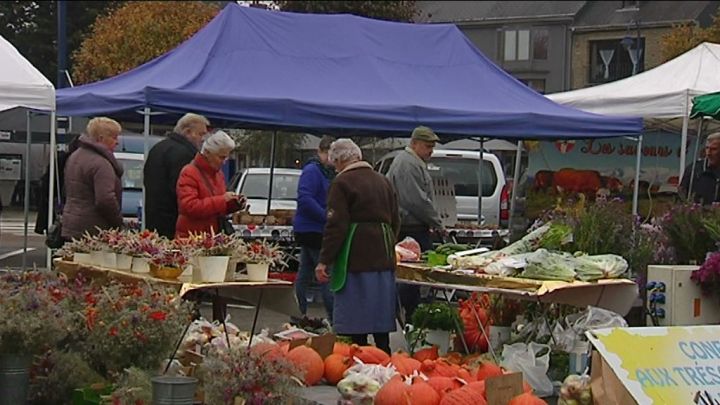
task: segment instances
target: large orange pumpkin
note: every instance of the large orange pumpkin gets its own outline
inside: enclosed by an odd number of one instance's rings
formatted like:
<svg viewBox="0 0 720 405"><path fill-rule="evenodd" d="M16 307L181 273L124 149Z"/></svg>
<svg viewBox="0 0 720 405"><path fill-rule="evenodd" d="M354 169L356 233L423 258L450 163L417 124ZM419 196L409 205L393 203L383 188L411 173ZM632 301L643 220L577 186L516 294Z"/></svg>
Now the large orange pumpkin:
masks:
<svg viewBox="0 0 720 405"><path fill-rule="evenodd" d="M431 347L422 349L414 353L413 358L421 362L425 360L435 360L439 357L438 348L437 344Z"/></svg>
<svg viewBox="0 0 720 405"><path fill-rule="evenodd" d="M464 387L453 391L444 396L439 405L488 405L485 399L480 393L473 389Z"/></svg>
<svg viewBox="0 0 720 405"><path fill-rule="evenodd" d="M421 362L411 358L407 353L399 352L394 354L385 362L382 364L385 365L392 364L399 373L404 376L410 376L414 371L419 370L421 366Z"/></svg>
<svg viewBox="0 0 720 405"><path fill-rule="evenodd" d="M374 405L411 405L409 386L405 384L400 376L396 376L386 383L377 393L374 400Z"/></svg>
<svg viewBox="0 0 720 405"><path fill-rule="evenodd" d="M286 357L289 361L297 367L299 371L303 373L303 378L306 385L311 386L320 382L324 373L324 364L323 360L315 350L306 346L298 346L289 351Z"/></svg>
<svg viewBox="0 0 720 405"><path fill-rule="evenodd" d="M463 385L456 379L448 377L438 376L430 378L427 382L439 395L441 399L449 392L461 387Z"/></svg>
<svg viewBox="0 0 720 405"><path fill-rule="evenodd" d="M491 362L481 362L478 366L476 374L476 379L479 381L485 380L486 378L500 376L504 375L503 370L497 365Z"/></svg>
<svg viewBox="0 0 720 405"><path fill-rule="evenodd" d="M484 397L486 397L486 392L485 381L477 381L469 383L467 385L462 388L466 388L474 390Z"/></svg>
<svg viewBox="0 0 720 405"><path fill-rule="evenodd" d="M410 398L412 405L438 405L441 399L439 395L432 386L431 386L421 378L416 377L409 389Z"/></svg>
<svg viewBox="0 0 720 405"><path fill-rule="evenodd" d="M382 364L386 362L390 357L387 353L380 349L374 346L360 346L353 344L350 350L350 357L354 356L361 360L364 364Z"/></svg>
<svg viewBox="0 0 720 405"><path fill-rule="evenodd" d="M344 376L345 371L352 365L352 363L349 357L333 353L324 359L324 376L328 383L335 386Z"/></svg>
<svg viewBox="0 0 720 405"><path fill-rule="evenodd" d="M467 369L463 367L461 367L457 372L457 377L462 379L468 383L476 381L476 377Z"/></svg>
<svg viewBox="0 0 720 405"><path fill-rule="evenodd" d="M251 353L252 353L265 358L269 360L276 360L280 358L284 357L285 353L282 346L272 343L258 343L251 347Z"/></svg>
<svg viewBox="0 0 720 405"><path fill-rule="evenodd" d="M530 393L526 392L513 398L507 405L549 405L545 401L537 397Z"/></svg>
<svg viewBox="0 0 720 405"><path fill-rule="evenodd" d="M350 357L351 352L351 348L349 344L340 342L335 342L334 344L333 353L338 354L344 355L345 356Z"/></svg>

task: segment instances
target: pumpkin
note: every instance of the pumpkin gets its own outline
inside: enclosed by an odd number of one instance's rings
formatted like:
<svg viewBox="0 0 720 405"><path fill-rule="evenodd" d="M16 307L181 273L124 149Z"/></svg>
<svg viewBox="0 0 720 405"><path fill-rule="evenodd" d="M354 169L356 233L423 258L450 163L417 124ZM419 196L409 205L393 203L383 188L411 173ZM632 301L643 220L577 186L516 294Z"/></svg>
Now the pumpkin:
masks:
<svg viewBox="0 0 720 405"><path fill-rule="evenodd" d="M529 384L527 381L523 380L523 391L526 393L533 393L533 389Z"/></svg>
<svg viewBox="0 0 720 405"><path fill-rule="evenodd" d="M415 377L409 389L409 394L412 405L438 405L440 402L440 396L436 390L421 378Z"/></svg>
<svg viewBox="0 0 720 405"><path fill-rule="evenodd" d="M353 344L350 350L350 357L356 357L366 364L381 364L386 363L390 356L382 350L374 346L360 346Z"/></svg>
<svg viewBox="0 0 720 405"><path fill-rule="evenodd" d="M408 354L401 352L399 352L392 355L387 361L382 364L386 366L390 364L394 365L398 373L404 376L410 376L414 371L419 370L422 363L412 358Z"/></svg>
<svg viewBox="0 0 720 405"><path fill-rule="evenodd" d="M453 391L445 395L441 401L439 405L487 405L485 398L480 393L473 389L464 387Z"/></svg>
<svg viewBox="0 0 720 405"><path fill-rule="evenodd" d="M486 390L485 381L475 381L470 383L469 383L465 386L462 388L466 388L474 390L479 393L484 397L486 397Z"/></svg>
<svg viewBox="0 0 720 405"><path fill-rule="evenodd" d="M437 344L429 348L425 348L414 353L413 358L421 362L425 360L435 360L439 357L438 348Z"/></svg>
<svg viewBox="0 0 720 405"><path fill-rule="evenodd" d="M449 352L443 357L448 363L455 364L459 365L463 363L463 357L460 353L456 352Z"/></svg>
<svg viewBox="0 0 720 405"><path fill-rule="evenodd" d="M549 405L545 401L541 399L530 393L524 393L513 398L507 405Z"/></svg>
<svg viewBox="0 0 720 405"><path fill-rule="evenodd" d="M477 292L473 292L469 300L459 300L459 314L464 326L463 336L470 351L484 353L488 351L489 344L487 338L489 336L490 322L485 308L489 306L489 302L481 302L481 300L490 300L486 297L478 298ZM485 330L484 334L481 328Z"/></svg>
<svg viewBox="0 0 720 405"><path fill-rule="evenodd" d="M350 357L351 351L351 347L349 344L340 342L335 342L334 344L333 353L343 355L347 357Z"/></svg>
<svg viewBox="0 0 720 405"><path fill-rule="evenodd" d="M476 377L467 369L463 367L461 367L457 372L456 374L458 378L460 378L469 383L472 382L476 381Z"/></svg>
<svg viewBox="0 0 720 405"><path fill-rule="evenodd" d="M311 386L319 383L323 376L324 372L324 362L318 353L313 349L306 346L298 346L289 351L286 358L302 372L304 377L303 378L306 385Z"/></svg>
<svg viewBox="0 0 720 405"><path fill-rule="evenodd" d="M437 376L428 379L427 383L438 393L441 399L449 392L461 387L461 383L456 379L448 377Z"/></svg>
<svg viewBox="0 0 720 405"><path fill-rule="evenodd" d="M276 360L284 357L287 351L283 351L283 347L277 344L273 343L264 343L259 343L252 346L250 351L254 354L265 358L269 360Z"/></svg>
<svg viewBox="0 0 720 405"><path fill-rule="evenodd" d="M503 370L497 365L491 362L481 362L478 366L476 374L476 380L481 381L487 379L485 378L500 376L504 375Z"/></svg>
<svg viewBox="0 0 720 405"><path fill-rule="evenodd" d="M386 383L377 393L374 400L374 405L411 405L409 387L400 376L396 376Z"/></svg>
<svg viewBox="0 0 720 405"><path fill-rule="evenodd" d="M324 376L328 383L335 386L344 376L345 371L352 365L352 363L349 357L334 353L324 359Z"/></svg>

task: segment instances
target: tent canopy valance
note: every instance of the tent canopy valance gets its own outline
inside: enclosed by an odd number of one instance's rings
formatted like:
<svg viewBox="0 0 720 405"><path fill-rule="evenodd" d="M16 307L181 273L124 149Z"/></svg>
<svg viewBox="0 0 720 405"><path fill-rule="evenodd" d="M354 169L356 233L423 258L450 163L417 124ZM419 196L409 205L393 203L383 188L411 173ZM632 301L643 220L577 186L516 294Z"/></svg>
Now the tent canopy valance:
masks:
<svg viewBox="0 0 720 405"><path fill-rule="evenodd" d="M528 88L487 59L453 24L410 24L380 21L349 15L324 15L278 12L240 6L232 3L194 36L173 50L135 69L107 80L58 91L58 110L65 115L132 114L146 107L176 114L193 111L234 126L248 128L289 129L340 135L405 136L417 125L428 125L444 136L476 136L547 139L605 137L640 133L642 125L640 118L603 116L559 105Z"/></svg>

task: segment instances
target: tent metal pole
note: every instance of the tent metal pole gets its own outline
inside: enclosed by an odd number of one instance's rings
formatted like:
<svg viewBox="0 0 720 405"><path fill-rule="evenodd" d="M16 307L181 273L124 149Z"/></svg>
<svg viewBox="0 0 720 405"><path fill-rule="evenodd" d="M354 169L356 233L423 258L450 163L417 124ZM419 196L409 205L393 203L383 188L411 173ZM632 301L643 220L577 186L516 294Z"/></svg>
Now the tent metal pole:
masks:
<svg viewBox="0 0 720 405"><path fill-rule="evenodd" d="M275 159L276 149L276 141L277 133L276 129L273 133L271 141L271 149L270 166L269 185L267 205L267 210L266 215L270 215L272 194L274 178Z"/></svg>
<svg viewBox="0 0 720 405"><path fill-rule="evenodd" d="M146 162L148 157L149 151L149 143L150 125L150 121L151 111L149 107L145 107L143 111L144 125L143 131L144 139L144 146L143 153L144 157L143 162ZM146 229L146 191L143 183L143 190L141 210L141 230Z"/></svg>
<svg viewBox="0 0 720 405"><path fill-rule="evenodd" d="M480 137L479 142L479 149L478 185L478 225L481 226L483 225L482 207L483 184L483 180L484 152L484 137Z"/></svg>
<svg viewBox="0 0 720 405"><path fill-rule="evenodd" d="M22 267L23 271L27 269L28 230L29 207L30 189L30 171L31 149L32 136L31 131L31 125L32 113L28 110L26 113L26 142L24 188L24 237L23 244Z"/></svg>
<svg viewBox="0 0 720 405"><path fill-rule="evenodd" d="M632 214L635 218L638 214L639 183L641 163L642 149L642 145L643 135L639 135L637 139L636 162L636 168L635 175L633 192L632 209Z"/></svg>
<svg viewBox="0 0 720 405"><path fill-rule="evenodd" d="M691 191L693 186L693 182L695 174L695 169L699 151L699 146L702 138L702 134L703 118L699 117L697 134L692 163L690 176L686 198L690 201ZM679 178L679 182L682 182L682 178Z"/></svg>
<svg viewBox="0 0 720 405"><path fill-rule="evenodd" d="M683 117L682 130L681 142L680 151L680 162L679 175L678 179L683 179L684 170L686 165L687 143L688 134L689 114L689 104L690 100L686 90L685 98L684 113Z"/></svg>
<svg viewBox="0 0 720 405"><path fill-rule="evenodd" d="M47 229L49 230L53 223L54 219L55 193L54 187L55 185L55 177L59 173L55 173L56 157L57 146L56 143L56 112L52 110L50 117L50 134L49 173L48 211L48 218ZM48 270L50 270L52 265L52 249L48 248L46 250L46 265ZM60 189L56 191L60 194Z"/></svg>
<svg viewBox="0 0 720 405"><path fill-rule="evenodd" d="M511 239L513 230L512 226L515 215L516 200L520 174L521 160L523 148L523 141L519 139L517 146L516 155L514 164L513 181L511 192L510 208L508 224L508 229L510 233Z"/></svg>

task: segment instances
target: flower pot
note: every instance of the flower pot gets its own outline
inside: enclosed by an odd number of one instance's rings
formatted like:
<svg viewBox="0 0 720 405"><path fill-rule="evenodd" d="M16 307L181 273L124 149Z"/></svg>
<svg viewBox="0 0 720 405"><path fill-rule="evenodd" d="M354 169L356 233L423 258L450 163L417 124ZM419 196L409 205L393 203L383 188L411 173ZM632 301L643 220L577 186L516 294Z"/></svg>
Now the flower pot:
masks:
<svg viewBox="0 0 720 405"><path fill-rule="evenodd" d="M150 274L154 277L166 280L175 280L181 275L184 270L183 268L178 267L160 266L150 263Z"/></svg>
<svg viewBox="0 0 720 405"><path fill-rule="evenodd" d="M102 267L104 266L104 253L101 251L95 251L90 253L91 257L92 264L93 266Z"/></svg>
<svg viewBox="0 0 720 405"><path fill-rule="evenodd" d="M126 271L130 271L132 267L132 265L133 257L128 255L122 254L117 254L116 259L116 268L119 270Z"/></svg>
<svg viewBox="0 0 720 405"><path fill-rule="evenodd" d="M489 342L492 348L495 349L501 348L504 344L510 340L511 332L511 327L503 326L490 326L489 333Z"/></svg>
<svg viewBox="0 0 720 405"><path fill-rule="evenodd" d="M3 403L18 405L22 405L26 404L29 384L30 370L33 356L5 354L7 355L0 355L0 398Z"/></svg>
<svg viewBox="0 0 720 405"><path fill-rule="evenodd" d="M438 351L440 355L444 355L448 352L450 343L450 331L438 330L433 329L427 331L427 334L425 340L429 344L438 346Z"/></svg>
<svg viewBox="0 0 720 405"><path fill-rule="evenodd" d="M227 272L225 278L226 281L234 281L235 279L235 275L238 263L239 263L239 259L231 257L229 261L228 262Z"/></svg>
<svg viewBox="0 0 720 405"><path fill-rule="evenodd" d="M200 282L224 282L227 271L228 263L230 258L229 256L201 256L197 258L200 268Z"/></svg>
<svg viewBox="0 0 720 405"><path fill-rule="evenodd" d="M150 270L149 265L148 258L142 257L133 257L131 270L133 273L137 273L141 274L145 273L149 273Z"/></svg>
<svg viewBox="0 0 720 405"><path fill-rule="evenodd" d="M93 265L93 261L92 257L90 253L77 253L77 252L73 254L73 261L76 263L83 265Z"/></svg>
<svg viewBox="0 0 720 405"><path fill-rule="evenodd" d="M193 405L196 388L198 381L196 378L181 376L159 376L151 378L153 389L152 401L153 405Z"/></svg>
<svg viewBox="0 0 720 405"><path fill-rule="evenodd" d="M103 267L113 269L117 268L117 254L112 252L103 252Z"/></svg>
<svg viewBox="0 0 720 405"><path fill-rule="evenodd" d="M191 278L194 272L194 267L192 264L188 264L185 268L180 277L182 278L189 279Z"/></svg>
<svg viewBox="0 0 720 405"><path fill-rule="evenodd" d="M248 280L256 282L265 282L268 280L269 264L267 263L247 263L246 266L248 274Z"/></svg>

